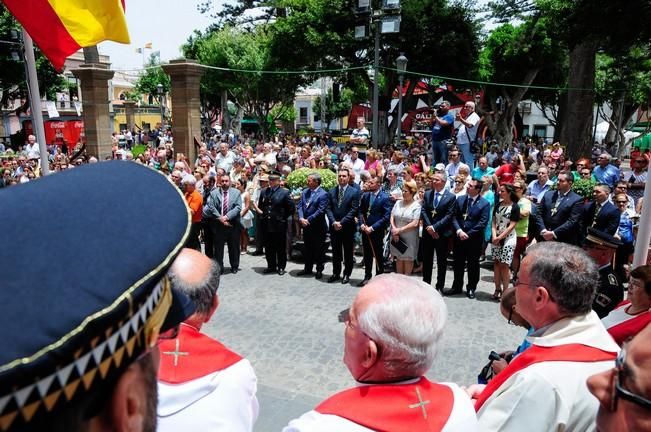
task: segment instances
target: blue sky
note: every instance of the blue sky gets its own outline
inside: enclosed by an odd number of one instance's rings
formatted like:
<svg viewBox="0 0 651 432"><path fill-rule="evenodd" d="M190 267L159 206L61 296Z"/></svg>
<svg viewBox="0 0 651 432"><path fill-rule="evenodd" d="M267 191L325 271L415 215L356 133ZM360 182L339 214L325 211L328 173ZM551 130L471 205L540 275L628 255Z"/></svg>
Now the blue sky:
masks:
<svg viewBox="0 0 651 432"><path fill-rule="evenodd" d="M196 7L198 0L126 0L126 15L131 41L130 45L119 44L111 42L104 42L99 45L99 53L110 55L113 70L121 70L141 67L143 63L143 56L134 51L141 46L151 41L154 51L160 51L162 60L166 61L180 57L179 46L185 42L194 29L203 30L213 21L208 17L199 13ZM146 58L152 50L145 50Z"/></svg>

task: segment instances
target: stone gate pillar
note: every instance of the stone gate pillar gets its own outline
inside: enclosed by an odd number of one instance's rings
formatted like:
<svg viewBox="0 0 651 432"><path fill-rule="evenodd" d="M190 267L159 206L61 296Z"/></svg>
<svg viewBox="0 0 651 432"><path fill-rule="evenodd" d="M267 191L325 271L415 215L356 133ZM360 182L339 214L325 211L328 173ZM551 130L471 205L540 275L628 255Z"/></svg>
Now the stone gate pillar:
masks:
<svg viewBox="0 0 651 432"><path fill-rule="evenodd" d="M189 163L194 163L197 154L194 139L201 143L200 85L200 80L205 70L194 60L180 59L171 61L167 64L162 66L163 70L171 77L172 130L174 139L174 147L176 152L180 152L185 154Z"/></svg>
<svg viewBox="0 0 651 432"><path fill-rule="evenodd" d="M110 70L107 65L99 64L81 64L78 69L72 70L73 75L80 80L84 127L87 153L101 160L112 154L112 146L111 135L113 128L109 114L109 105L110 101L108 81L114 77L114 71Z"/></svg>

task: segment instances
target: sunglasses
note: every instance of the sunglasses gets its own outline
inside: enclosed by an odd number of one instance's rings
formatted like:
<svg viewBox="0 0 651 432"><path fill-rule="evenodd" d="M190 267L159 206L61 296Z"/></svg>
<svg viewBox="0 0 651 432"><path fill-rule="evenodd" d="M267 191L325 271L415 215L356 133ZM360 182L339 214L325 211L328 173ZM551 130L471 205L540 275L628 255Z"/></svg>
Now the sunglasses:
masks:
<svg viewBox="0 0 651 432"><path fill-rule="evenodd" d="M615 411L617 408L618 399L624 399L647 410L651 410L651 400L636 394L622 387L621 382L624 381L624 378L628 373L625 363L627 352L628 343L625 343L622 348L615 361L615 373L613 374L611 394L611 411Z"/></svg>
<svg viewBox="0 0 651 432"><path fill-rule="evenodd" d="M625 205L629 203L626 201L616 201L617 204L625 204Z"/></svg>

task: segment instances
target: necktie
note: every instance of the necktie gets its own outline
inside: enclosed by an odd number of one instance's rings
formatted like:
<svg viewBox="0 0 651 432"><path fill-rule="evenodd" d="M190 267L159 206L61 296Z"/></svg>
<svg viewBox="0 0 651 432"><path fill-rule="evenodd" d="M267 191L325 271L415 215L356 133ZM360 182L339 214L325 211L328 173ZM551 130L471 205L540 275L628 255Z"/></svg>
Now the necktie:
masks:
<svg viewBox="0 0 651 432"><path fill-rule="evenodd" d="M376 197L376 195L375 193L371 193L369 204L369 211L370 209L373 205L374 201Z"/></svg>
<svg viewBox="0 0 651 432"><path fill-rule="evenodd" d="M437 207L439 203L440 199L440 193L438 192L435 193L434 207Z"/></svg>
<svg viewBox="0 0 651 432"><path fill-rule="evenodd" d="M338 206L341 206L343 201L344 195L344 188L340 187L339 186L338 202Z"/></svg>
<svg viewBox="0 0 651 432"><path fill-rule="evenodd" d="M594 227L595 226L597 222L597 218L601 209L602 209L602 204L596 204L596 208L595 213L593 218L592 227Z"/></svg>
<svg viewBox="0 0 651 432"><path fill-rule="evenodd" d="M475 199L471 198L469 198L468 207L468 212L470 212L470 210L474 204L475 203Z"/></svg>
<svg viewBox="0 0 651 432"><path fill-rule="evenodd" d="M222 207L222 215L226 215L228 208L228 190L224 191L223 190Z"/></svg>

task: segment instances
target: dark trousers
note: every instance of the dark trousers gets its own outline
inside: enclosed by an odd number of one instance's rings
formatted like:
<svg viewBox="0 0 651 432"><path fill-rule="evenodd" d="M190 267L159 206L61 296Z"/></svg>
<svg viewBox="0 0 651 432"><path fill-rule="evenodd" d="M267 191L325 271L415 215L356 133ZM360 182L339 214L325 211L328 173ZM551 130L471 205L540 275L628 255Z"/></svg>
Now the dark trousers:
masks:
<svg viewBox="0 0 651 432"><path fill-rule="evenodd" d="M427 231L424 231L422 236L423 256L423 281L431 285L433 268L434 252L436 252L437 268L436 290L442 290L445 283L445 277L447 266L447 259L449 238L441 236L437 239L433 239Z"/></svg>
<svg viewBox="0 0 651 432"><path fill-rule="evenodd" d="M229 227L225 226L219 222L215 221L213 224L214 246L215 251L214 258L222 269L224 268L223 263L224 246L228 245L228 252L229 262L231 269L239 269L240 251L240 228L238 223L236 226Z"/></svg>
<svg viewBox="0 0 651 432"><path fill-rule="evenodd" d="M199 239L199 235L202 227L202 223L200 222L192 223L191 225L190 232L186 241L185 247L190 248L201 251L201 247Z"/></svg>
<svg viewBox="0 0 651 432"><path fill-rule="evenodd" d="M287 234L286 229L278 232L265 232L264 235L265 242L264 246L264 250L267 263L267 268L276 270L285 269L287 260L286 241Z"/></svg>
<svg viewBox="0 0 651 432"><path fill-rule="evenodd" d="M308 227L303 227L303 236L304 244L303 248L304 260L304 269L311 272L314 265L316 265L316 271L321 272L323 271L325 260L325 243L326 233L325 231Z"/></svg>
<svg viewBox="0 0 651 432"><path fill-rule="evenodd" d="M204 252L207 257L212 258L214 257L214 239L213 241L214 236L213 231L211 225L214 222L205 218L201 223L201 228L203 233L204 247Z"/></svg>
<svg viewBox="0 0 651 432"><path fill-rule="evenodd" d="M362 233L362 239L365 274L364 279L370 279L372 276L373 262L375 257L376 267L376 275L384 273L383 252L383 241L385 233L385 230L377 230L369 234Z"/></svg>
<svg viewBox="0 0 651 432"><path fill-rule="evenodd" d="M464 268L467 262L467 267L468 279L467 288L468 292L476 290L480 274L479 259L481 254L483 237L483 232L470 238L462 242L458 237L454 239L454 278L452 290L457 291L461 291L463 287L464 275Z"/></svg>
<svg viewBox="0 0 651 432"><path fill-rule="evenodd" d="M333 270L333 275L339 276L341 274L342 258L343 257L344 266L343 275L349 277L352 273L354 262L353 254L354 250L354 236L355 232L351 229L347 230L343 229L339 231L331 231L332 258Z"/></svg>
<svg viewBox="0 0 651 432"><path fill-rule="evenodd" d="M255 252L257 254L262 254L264 245L264 230L262 226L263 224L262 218L260 216L257 212L254 213L255 219L255 247L256 245Z"/></svg>

